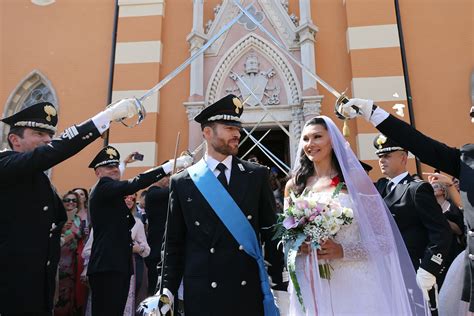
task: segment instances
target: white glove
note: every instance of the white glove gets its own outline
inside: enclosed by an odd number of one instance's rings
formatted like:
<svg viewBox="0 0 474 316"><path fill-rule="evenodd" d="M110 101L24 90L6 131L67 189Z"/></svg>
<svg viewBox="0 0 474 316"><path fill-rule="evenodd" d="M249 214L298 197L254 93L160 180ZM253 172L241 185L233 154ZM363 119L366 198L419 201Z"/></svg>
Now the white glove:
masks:
<svg viewBox="0 0 474 316"><path fill-rule="evenodd" d="M116 102L112 104L103 111L108 117L110 121L118 121L123 118L130 118L134 116L138 113L136 102L140 102L138 100L131 98L123 99Z"/></svg>
<svg viewBox="0 0 474 316"><path fill-rule="evenodd" d="M192 165L193 161L193 157L192 157L189 155L185 154L176 159L176 167L177 169L186 168Z"/></svg>
<svg viewBox="0 0 474 316"><path fill-rule="evenodd" d="M186 154L183 155L176 159L176 167L177 169L186 168L192 165L193 161L193 157L190 156ZM171 160L162 165L162 167L165 173L169 173L172 171L174 164L174 159Z"/></svg>
<svg viewBox="0 0 474 316"><path fill-rule="evenodd" d="M369 121L372 113L373 104L373 100L370 100L354 98L352 99L348 99L350 100L346 103L342 105L343 109L345 115L349 116L349 118L353 118L359 115L361 116L368 121ZM358 112L351 106L355 106L359 108L359 112Z"/></svg>
<svg viewBox="0 0 474 316"><path fill-rule="evenodd" d="M158 309L159 307L159 314L157 315L170 315L172 312L174 300L174 298L171 292L166 288L165 288L162 295L160 295L159 300Z"/></svg>
<svg viewBox="0 0 474 316"><path fill-rule="evenodd" d="M422 268L418 268L416 276L416 280L417 284L422 291L425 300L429 302L429 298L428 291L431 290L436 283L436 277Z"/></svg>

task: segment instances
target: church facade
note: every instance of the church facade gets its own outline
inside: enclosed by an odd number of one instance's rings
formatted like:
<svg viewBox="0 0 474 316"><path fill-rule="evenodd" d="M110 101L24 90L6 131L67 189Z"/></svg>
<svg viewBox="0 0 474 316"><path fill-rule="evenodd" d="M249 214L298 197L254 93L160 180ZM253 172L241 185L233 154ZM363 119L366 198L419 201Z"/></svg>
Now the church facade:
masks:
<svg viewBox="0 0 474 316"><path fill-rule="evenodd" d="M18 0L0 2L0 15L5 26L0 30L2 41L0 102L3 116L9 115L39 100L49 100L58 106L60 130L89 118L110 103L125 97L141 97L156 84L161 83L159 91L142 100L148 114L143 123L132 128L116 123L102 141L97 141L73 158L55 167L50 174L60 193L77 186L90 187L95 181L93 173L87 171L87 165L104 143L117 147L123 157L134 150L143 153L144 159L128 166L124 177L132 176L172 157L179 132L179 151L189 150L200 156L203 150L200 127L192 120L199 111L228 93L233 93L245 101L244 126L239 156L255 155L264 164L285 175L291 166L304 122L317 115L331 116L341 128L343 123L334 117L335 96L315 79L315 73L336 90L350 97L369 98L388 111L413 124L428 135L456 147L473 141L474 127L468 117L472 97L471 76L474 66L472 47L472 0L438 0L427 5L423 0L265 0L243 1L242 5L255 19L245 16L233 0L107 0L91 1ZM374 179L380 176L372 143L377 134L374 128L362 120L348 121L350 132L348 141L360 159L375 167L371 174ZM7 127L0 123L0 142L5 148ZM411 172L417 172L415 160L410 159ZM418 171L432 171L428 166L420 165Z"/></svg>

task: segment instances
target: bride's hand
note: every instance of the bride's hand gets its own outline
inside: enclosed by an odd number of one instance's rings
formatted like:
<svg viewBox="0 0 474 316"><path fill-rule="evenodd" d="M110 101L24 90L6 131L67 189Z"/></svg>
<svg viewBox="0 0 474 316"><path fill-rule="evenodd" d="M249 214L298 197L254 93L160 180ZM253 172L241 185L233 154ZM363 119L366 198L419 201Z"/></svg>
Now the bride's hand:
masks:
<svg viewBox="0 0 474 316"><path fill-rule="evenodd" d="M311 251L311 244L307 242L303 242L300 246L298 252L298 254L309 254Z"/></svg>
<svg viewBox="0 0 474 316"><path fill-rule="evenodd" d="M326 240L321 246L322 250L317 250L318 260L325 259L339 259L343 258L343 250L342 246L331 239Z"/></svg>

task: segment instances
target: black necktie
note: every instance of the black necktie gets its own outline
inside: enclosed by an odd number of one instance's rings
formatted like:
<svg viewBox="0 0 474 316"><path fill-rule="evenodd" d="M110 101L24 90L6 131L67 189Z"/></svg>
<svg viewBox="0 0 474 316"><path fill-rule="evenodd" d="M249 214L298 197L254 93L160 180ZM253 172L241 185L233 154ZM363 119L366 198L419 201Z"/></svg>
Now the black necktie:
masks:
<svg viewBox="0 0 474 316"><path fill-rule="evenodd" d="M227 181L225 174L225 170L228 168L222 163L219 163L216 168L216 169L220 171L219 176L218 174L217 178L226 189L227 189L228 184Z"/></svg>
<svg viewBox="0 0 474 316"><path fill-rule="evenodd" d="M395 184L391 181L389 181L386 186L385 192L385 196L387 196L391 192L394 185Z"/></svg>

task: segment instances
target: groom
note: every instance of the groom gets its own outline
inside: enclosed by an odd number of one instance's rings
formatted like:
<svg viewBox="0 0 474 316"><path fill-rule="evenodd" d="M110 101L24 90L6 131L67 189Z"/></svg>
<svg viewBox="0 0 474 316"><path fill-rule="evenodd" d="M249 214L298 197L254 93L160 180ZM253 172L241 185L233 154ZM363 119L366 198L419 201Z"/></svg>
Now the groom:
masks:
<svg viewBox="0 0 474 316"><path fill-rule="evenodd" d="M269 288L268 279L262 257L257 261L251 254L247 241L254 242L256 252L261 250L261 241L265 243L265 254L270 263L267 271L271 276L274 289L286 290L286 283L282 281L283 256L272 239L273 231L270 227L276 223L275 201L269 185L269 176L267 168L241 160L236 157L240 138L241 120L243 105L235 95L229 95L204 109L194 120L201 124L202 132L207 144L207 152L200 162L171 179L170 204L171 211L168 227L168 244L167 259L163 283L165 293L172 299L176 294L182 278L184 283L184 307L186 316L205 315L235 315L260 316L272 309L273 313L264 315L277 315ZM210 177L205 185L201 186L201 179L196 179L196 174L206 171ZM218 191L217 199L213 201L211 195ZM224 204L237 206L220 208ZM212 186L211 193L205 190Z"/></svg>

